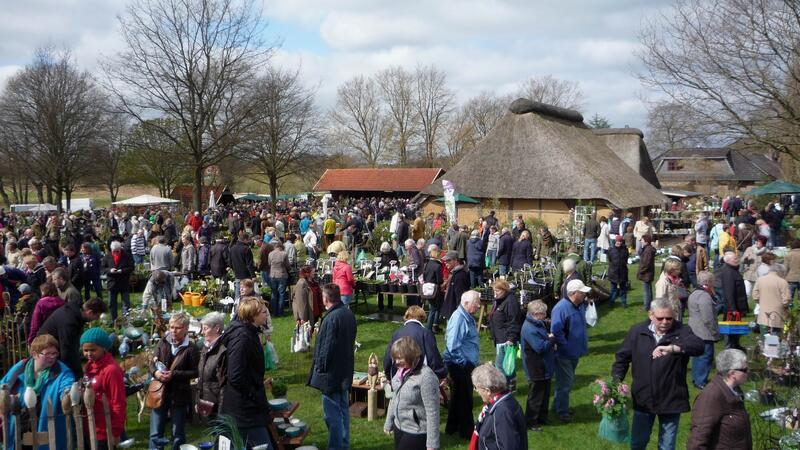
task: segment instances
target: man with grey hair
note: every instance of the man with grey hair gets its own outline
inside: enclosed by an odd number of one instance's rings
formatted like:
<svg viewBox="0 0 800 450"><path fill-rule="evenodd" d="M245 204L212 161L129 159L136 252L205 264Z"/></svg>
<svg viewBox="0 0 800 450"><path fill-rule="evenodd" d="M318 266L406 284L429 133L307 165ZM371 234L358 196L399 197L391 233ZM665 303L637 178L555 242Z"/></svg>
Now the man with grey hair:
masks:
<svg viewBox="0 0 800 450"><path fill-rule="evenodd" d="M632 427L631 450L643 450L647 448L655 418L659 419L659 449L670 450L675 448L681 414L690 410L688 389L686 381L689 357L702 355L704 348L703 341L692 333L691 329L675 319L679 313L679 304L666 298L657 298L651 302L649 320L634 325L630 329L616 355L616 359L612 367L612 377L620 381L624 379L630 366L633 375L632 384L633 409L634 413Z"/></svg>
<svg viewBox="0 0 800 450"><path fill-rule="evenodd" d="M585 317L586 306L585 302L587 295L592 290L579 279L573 279L565 284L566 294L553 308L551 316L552 321L551 330L557 349L555 364L555 370L556 386L553 399L553 409L563 423L571 422L571 415L569 409L569 397L574 380L579 358L588 353L588 344L587 325Z"/></svg>
<svg viewBox="0 0 800 450"><path fill-rule="evenodd" d="M448 418L445 431L448 434L457 434L467 441L471 438L474 426L472 414L472 402L473 388L471 378L472 371L479 363L479 339L477 327L473 315L480 307L480 293L470 289L462 294L460 305L448 320L446 332L446 349L443 355L443 359L452 380L450 401L448 405Z"/></svg>
<svg viewBox="0 0 800 450"><path fill-rule="evenodd" d="M127 315L130 308L130 276L134 268L134 264L130 254L124 250L121 242L117 241L113 241L110 245L111 251L103 257L102 267L107 279L107 286L109 293L109 307L111 314L112 321L117 319L117 299L121 296L123 315Z"/></svg>
<svg viewBox="0 0 800 450"><path fill-rule="evenodd" d="M729 314L739 315L742 319L749 311L746 289L743 277L739 270L739 261L738 256L735 252L729 251L724 253L723 261L717 275L722 293L722 300L725 307L725 312ZM739 342L741 336L737 335L726 335L726 348L736 348L741 349Z"/></svg>

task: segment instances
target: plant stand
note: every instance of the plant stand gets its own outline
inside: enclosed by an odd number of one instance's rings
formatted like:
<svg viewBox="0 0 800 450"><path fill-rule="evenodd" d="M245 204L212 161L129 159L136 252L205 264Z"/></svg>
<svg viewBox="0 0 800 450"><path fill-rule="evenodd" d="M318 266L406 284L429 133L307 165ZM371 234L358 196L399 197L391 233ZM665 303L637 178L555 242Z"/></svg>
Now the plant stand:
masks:
<svg viewBox="0 0 800 450"><path fill-rule="evenodd" d="M290 418L300 406L300 402L294 402L289 404L289 408L281 411L271 411L270 414L273 420L268 426L268 430L273 440L276 444L278 450L286 450L295 448L302 445L303 441L310 432L310 425L306 424L305 430L299 435L294 437L283 436L278 433L277 425L283 423L290 424Z"/></svg>

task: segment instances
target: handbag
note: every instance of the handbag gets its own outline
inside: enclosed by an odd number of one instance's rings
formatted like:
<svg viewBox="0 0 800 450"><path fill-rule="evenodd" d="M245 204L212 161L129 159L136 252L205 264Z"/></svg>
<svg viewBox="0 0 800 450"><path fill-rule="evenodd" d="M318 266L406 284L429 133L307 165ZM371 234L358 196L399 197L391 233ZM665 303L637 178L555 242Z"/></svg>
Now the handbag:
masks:
<svg viewBox="0 0 800 450"><path fill-rule="evenodd" d="M436 297L437 291L437 285L434 283L427 282L422 284L422 297L425 299L432 299Z"/></svg>
<svg viewBox="0 0 800 450"><path fill-rule="evenodd" d="M161 407L163 401L164 383L153 378L147 388L145 399L145 406L151 409L156 409ZM184 350L180 354L175 356L169 369L171 371L175 368L179 359L179 356L183 354Z"/></svg>

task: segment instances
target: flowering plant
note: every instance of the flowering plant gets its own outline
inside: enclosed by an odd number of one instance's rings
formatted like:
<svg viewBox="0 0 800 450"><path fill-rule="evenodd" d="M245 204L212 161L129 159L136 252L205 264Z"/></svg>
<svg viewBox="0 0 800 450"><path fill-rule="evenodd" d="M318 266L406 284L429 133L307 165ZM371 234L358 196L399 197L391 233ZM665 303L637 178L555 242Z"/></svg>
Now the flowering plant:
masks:
<svg viewBox="0 0 800 450"><path fill-rule="evenodd" d="M592 385L593 398L592 402L598 412L604 415L616 416L624 414L628 400L630 397L630 387L625 383L613 381L606 381L602 379L597 379Z"/></svg>

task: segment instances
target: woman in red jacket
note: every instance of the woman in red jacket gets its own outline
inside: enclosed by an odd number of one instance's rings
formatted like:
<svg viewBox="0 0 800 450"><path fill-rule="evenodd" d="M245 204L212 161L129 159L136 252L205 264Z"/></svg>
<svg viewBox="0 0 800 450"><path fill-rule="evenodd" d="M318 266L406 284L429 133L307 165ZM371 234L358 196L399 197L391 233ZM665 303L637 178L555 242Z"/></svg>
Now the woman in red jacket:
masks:
<svg viewBox="0 0 800 450"><path fill-rule="evenodd" d="M341 300L346 306L351 301L355 285L355 281L351 267L348 262L349 254L347 251L342 251L338 253L336 262L333 269L332 282L339 286L340 292Z"/></svg>
<svg viewBox="0 0 800 450"><path fill-rule="evenodd" d="M109 352L112 343L107 333L101 328L92 328L85 331L80 338L80 343L84 357L88 359L84 372L86 377L90 380L96 399L93 410L94 414L98 445L98 450L103 450L107 449L108 432L106 426L102 399L107 397L110 409L112 439L118 443L125 424L127 402L122 370Z"/></svg>

